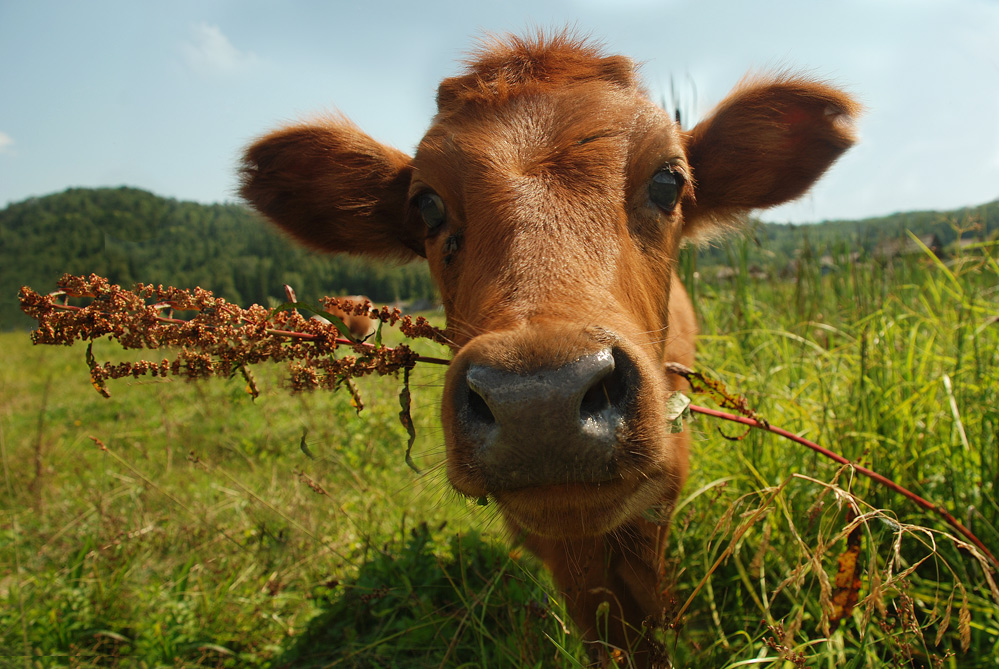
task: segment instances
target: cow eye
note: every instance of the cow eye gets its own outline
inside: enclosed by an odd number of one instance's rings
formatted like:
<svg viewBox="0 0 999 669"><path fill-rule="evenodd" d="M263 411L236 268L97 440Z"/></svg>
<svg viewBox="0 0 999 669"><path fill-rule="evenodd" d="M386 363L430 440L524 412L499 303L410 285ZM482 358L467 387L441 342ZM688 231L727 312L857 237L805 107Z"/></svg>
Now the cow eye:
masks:
<svg viewBox="0 0 999 669"><path fill-rule="evenodd" d="M418 196L416 200L416 205L421 217L430 231L434 231L441 227L446 221L446 214L444 204L441 198L436 193L428 192Z"/></svg>
<svg viewBox="0 0 999 669"><path fill-rule="evenodd" d="M678 203L684 179L670 167L664 167L653 176L649 186L650 199L659 207L668 213L672 211Z"/></svg>

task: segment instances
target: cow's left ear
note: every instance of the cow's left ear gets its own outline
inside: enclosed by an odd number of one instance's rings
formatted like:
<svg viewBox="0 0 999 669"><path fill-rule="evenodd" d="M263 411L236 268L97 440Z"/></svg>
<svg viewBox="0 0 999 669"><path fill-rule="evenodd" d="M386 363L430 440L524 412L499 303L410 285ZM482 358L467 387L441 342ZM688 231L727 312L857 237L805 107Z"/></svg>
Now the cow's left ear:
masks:
<svg viewBox="0 0 999 669"><path fill-rule="evenodd" d="M861 112L861 106L847 94L826 84L807 79L784 75L765 80L753 80L742 84L705 119L686 135L686 153L694 177L693 202L684 202L685 234L695 236L710 232L710 228L733 223L740 215L752 209L771 207L801 196L856 140L852 122Z"/></svg>
<svg viewBox="0 0 999 669"><path fill-rule="evenodd" d="M425 228L415 221L408 204L408 192L412 173L411 158L403 153L376 141L344 118L285 127L262 138L246 149L241 168L241 195L259 211L305 245L327 252L356 254L407 261L424 255Z"/></svg>

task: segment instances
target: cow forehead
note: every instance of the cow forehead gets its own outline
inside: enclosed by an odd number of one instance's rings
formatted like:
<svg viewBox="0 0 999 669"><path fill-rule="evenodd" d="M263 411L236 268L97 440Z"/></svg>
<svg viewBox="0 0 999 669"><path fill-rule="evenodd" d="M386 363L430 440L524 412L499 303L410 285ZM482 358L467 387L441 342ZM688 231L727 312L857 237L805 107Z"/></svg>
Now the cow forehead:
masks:
<svg viewBox="0 0 999 669"><path fill-rule="evenodd" d="M623 89L603 83L591 82L555 90L534 91L506 98L503 104L465 104L461 113L439 117L417 148L412 196L429 187L452 201L480 197L493 201L514 198L524 205L536 197L550 201L554 199L589 206L605 205L614 200L620 202L629 181L643 181L665 162L682 163L683 149L679 130L664 111L649 102L638 89ZM464 206L465 202L448 202L453 206Z"/></svg>

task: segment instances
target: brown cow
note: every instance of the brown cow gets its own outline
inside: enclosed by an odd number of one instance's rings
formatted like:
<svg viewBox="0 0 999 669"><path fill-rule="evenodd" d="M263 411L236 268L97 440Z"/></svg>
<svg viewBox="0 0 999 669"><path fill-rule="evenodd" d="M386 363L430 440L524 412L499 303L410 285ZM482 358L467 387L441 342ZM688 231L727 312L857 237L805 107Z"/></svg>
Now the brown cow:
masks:
<svg viewBox="0 0 999 669"><path fill-rule="evenodd" d="M643 622L663 616L661 569L666 529L646 519L648 509L670 512L688 471L688 434L670 434L663 416L667 396L683 382L663 372L666 361L693 365L696 327L692 305L675 272L680 244L734 227L747 210L776 205L799 196L855 141L850 122L860 107L843 92L811 79L785 74L743 81L701 124L686 132L646 97L629 58L604 55L597 46L564 35L493 39L478 52L462 75L444 80L437 92L438 112L413 157L378 143L345 119L336 117L279 129L248 148L242 172L244 197L266 216L306 244L325 250L407 260L425 257L442 296L455 354L446 378L442 404L448 478L458 493L494 499L511 529L551 569L573 617L589 639L598 638L597 607L607 601L611 617L602 636L619 647L631 649L638 664L654 664L657 651L642 635Z"/></svg>

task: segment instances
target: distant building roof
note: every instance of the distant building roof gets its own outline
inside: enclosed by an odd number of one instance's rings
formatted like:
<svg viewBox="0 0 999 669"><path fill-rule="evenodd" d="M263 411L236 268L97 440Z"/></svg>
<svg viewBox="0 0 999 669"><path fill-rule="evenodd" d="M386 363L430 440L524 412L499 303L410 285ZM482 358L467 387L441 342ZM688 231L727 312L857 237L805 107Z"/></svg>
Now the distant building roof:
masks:
<svg viewBox="0 0 999 669"><path fill-rule="evenodd" d="M875 257L890 258L919 254L923 253L922 246L909 236L902 238L884 240L877 245L874 252ZM919 242L926 247L938 257L943 255L943 246L939 238L935 233L918 237Z"/></svg>

